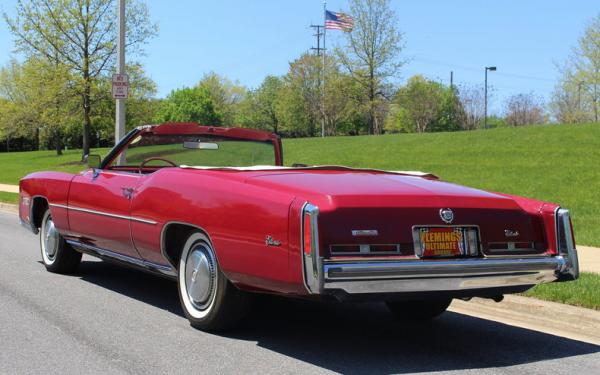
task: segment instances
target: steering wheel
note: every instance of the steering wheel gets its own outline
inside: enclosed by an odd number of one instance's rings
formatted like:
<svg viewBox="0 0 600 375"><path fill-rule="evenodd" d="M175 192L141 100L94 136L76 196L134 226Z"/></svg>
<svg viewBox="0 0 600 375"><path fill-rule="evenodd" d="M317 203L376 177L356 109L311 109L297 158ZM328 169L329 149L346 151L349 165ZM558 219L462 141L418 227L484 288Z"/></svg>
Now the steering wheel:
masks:
<svg viewBox="0 0 600 375"><path fill-rule="evenodd" d="M164 158L156 157L151 157L147 158L140 164L139 169L139 173L141 174L143 169L147 163L151 162L152 161L162 161L174 167L177 167L177 163L176 165L174 162Z"/></svg>

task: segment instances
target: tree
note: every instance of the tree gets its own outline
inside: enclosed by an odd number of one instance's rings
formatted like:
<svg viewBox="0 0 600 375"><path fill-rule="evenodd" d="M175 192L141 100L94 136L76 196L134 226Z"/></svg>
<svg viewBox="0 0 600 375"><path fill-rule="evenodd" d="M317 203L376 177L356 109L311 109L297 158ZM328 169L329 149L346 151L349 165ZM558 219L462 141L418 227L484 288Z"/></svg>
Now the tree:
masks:
<svg viewBox="0 0 600 375"><path fill-rule="evenodd" d="M237 121L242 126L252 128L268 130L278 133L280 129L281 121L276 110L277 100L281 93L284 84L281 78L274 76L267 76L258 88L249 92L244 101L240 103L239 111Z"/></svg>
<svg viewBox="0 0 600 375"><path fill-rule="evenodd" d="M213 72L204 75L200 82L198 84L199 87L206 89L214 105L215 110L219 117L223 118L223 123L227 126L233 126L235 123L239 104L244 98L248 90L243 86Z"/></svg>
<svg viewBox="0 0 600 375"><path fill-rule="evenodd" d="M368 133L368 110L369 106L359 83L350 76L341 70L338 62L331 58L327 59L327 67L326 71L327 83L325 87L325 133L328 135L345 134L352 135L364 134Z"/></svg>
<svg viewBox="0 0 600 375"><path fill-rule="evenodd" d="M534 96L532 92L528 94L519 94L509 97L506 102L505 117L507 124L513 126L519 126L533 124L541 124L546 122L543 107L539 99Z"/></svg>
<svg viewBox="0 0 600 375"><path fill-rule="evenodd" d="M585 93L583 90L583 82L573 78L571 71L563 72L563 78L558 82L553 91L551 100L549 107L553 116L558 122L567 124L584 122L592 120L590 113L588 102L585 98Z"/></svg>
<svg viewBox="0 0 600 375"><path fill-rule="evenodd" d="M452 131L460 129L459 121L463 110L455 90L445 86L440 83L426 79L422 76L418 75L409 79L406 85L399 89L392 104L392 111L386 123L386 129L392 131L417 132L421 133L429 131Z"/></svg>
<svg viewBox="0 0 600 375"><path fill-rule="evenodd" d="M76 113L73 103L75 93L72 88L72 77L68 68L58 63L36 58L29 58L24 63L12 62L0 71L0 95L12 103L13 107L10 124L5 124L5 128L12 127L8 134L18 134L34 138L39 149L40 139L48 139L55 149L59 156L63 151L62 131L65 125Z"/></svg>
<svg viewBox="0 0 600 375"><path fill-rule="evenodd" d="M347 43L344 49L337 49L336 53L342 64L356 81L360 83L367 98L367 105L369 134L381 134L381 107L386 101L386 82L390 77L394 77L402 65L399 56L402 50L402 35L397 28L398 21L394 11L390 9L390 0L352 0L350 6L351 14L354 19L354 27L352 31L345 34Z"/></svg>
<svg viewBox="0 0 600 375"><path fill-rule="evenodd" d="M552 96L552 101L550 106L555 117L559 121L568 123L590 121L598 122L600 114L600 14L589 23L574 49L572 54L561 68L562 77L556 86Z"/></svg>
<svg viewBox="0 0 600 375"><path fill-rule="evenodd" d="M222 119L215 110L214 105L207 90L202 87L195 87L193 88L185 88L172 91L161 103L156 118L156 122L195 122L204 125L218 126L222 124Z"/></svg>
<svg viewBox="0 0 600 375"><path fill-rule="evenodd" d="M101 75L110 71L114 65L116 50L116 0L18 0L16 8L17 17L11 18L4 14L4 18L15 37L18 49L30 56L37 56L50 60L57 59L70 69L73 74L78 76L75 87L81 98L81 105L83 116L83 156L89 153L90 143L91 113L93 104L91 98L93 86ZM147 6L140 2L129 0L126 12L127 41L126 46L130 55L141 52L141 46L156 34L157 26L150 22Z"/></svg>
<svg viewBox="0 0 600 375"><path fill-rule="evenodd" d="M577 78L585 87L592 105L594 123L599 121L599 110L600 92L599 88L600 82L600 15L590 22L583 35L579 40L578 44L574 51L573 61Z"/></svg>
<svg viewBox="0 0 600 375"><path fill-rule="evenodd" d="M462 115L462 119L459 121L463 130L473 130L479 128L483 121L485 114L485 108L484 104L485 100L485 96L484 87L476 85L474 86L462 86L458 88L458 93L461 104L464 110Z"/></svg>
<svg viewBox="0 0 600 375"><path fill-rule="evenodd" d="M292 103L292 107L300 110L306 123L296 127L295 133L299 134L312 136L316 135L319 121L323 116L323 100L322 81L321 77L322 71L322 60L319 56L305 53L289 64L289 70L284 79L288 93L283 95L290 99L297 99L297 103Z"/></svg>

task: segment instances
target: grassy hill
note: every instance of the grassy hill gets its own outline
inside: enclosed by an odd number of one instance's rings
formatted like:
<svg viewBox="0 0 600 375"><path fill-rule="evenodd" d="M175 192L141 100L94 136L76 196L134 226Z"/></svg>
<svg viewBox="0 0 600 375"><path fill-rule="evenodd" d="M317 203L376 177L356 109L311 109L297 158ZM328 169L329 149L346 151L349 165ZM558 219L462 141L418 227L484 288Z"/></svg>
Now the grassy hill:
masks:
<svg viewBox="0 0 600 375"><path fill-rule="evenodd" d="M408 134L396 135L300 139L284 140L285 163L328 164L338 164L396 170L417 170L434 173L445 180L487 190L508 193L558 203L567 208L571 209L578 243L600 246L600 124L535 126L448 133Z"/></svg>
<svg viewBox="0 0 600 375"><path fill-rule="evenodd" d="M436 174L445 180L483 189L509 193L558 203L572 210L578 243L600 246L600 124L580 125L534 126L528 127L495 129L466 132L347 137L296 139L284 139L284 159L286 163L333 164L396 170L420 170ZM77 162L80 157L80 151L73 150L58 158L50 151L0 154L0 183L17 183L20 177L34 170L53 170L76 171L82 168ZM107 150L96 150L103 155Z"/></svg>

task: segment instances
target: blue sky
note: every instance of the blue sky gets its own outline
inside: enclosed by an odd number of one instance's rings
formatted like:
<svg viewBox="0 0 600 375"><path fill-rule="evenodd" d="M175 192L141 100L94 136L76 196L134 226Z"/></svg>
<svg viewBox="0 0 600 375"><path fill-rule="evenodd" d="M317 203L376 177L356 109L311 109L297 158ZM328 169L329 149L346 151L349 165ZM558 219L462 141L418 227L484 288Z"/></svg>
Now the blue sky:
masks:
<svg viewBox="0 0 600 375"><path fill-rule="evenodd" d="M498 71L490 74L489 80L495 91L491 106L492 113L501 111L504 99L513 94L532 91L547 100L558 76L556 64L565 60L590 19L600 13L599 1L517 0L490 1L476 0L422 0L417 1L392 0L392 5L398 16L400 30L405 34L403 57L408 61L396 79L400 83L416 73L448 83L451 69L457 84L483 84L483 66L498 66ZM152 19L159 23L160 34L146 46L146 55L136 59L144 63L147 72L158 84L160 98L176 88L194 85L206 72L215 71L250 87L256 87L267 74L284 74L290 61L315 44L309 24L322 22L322 0L222 0L216 1L148 0ZM4 65L10 58L14 43L2 20L0 26L0 64ZM336 11L348 9L348 0L329 0L328 9ZM0 0L0 9L13 16L15 0ZM342 42L342 33L333 31L328 34L328 45Z"/></svg>

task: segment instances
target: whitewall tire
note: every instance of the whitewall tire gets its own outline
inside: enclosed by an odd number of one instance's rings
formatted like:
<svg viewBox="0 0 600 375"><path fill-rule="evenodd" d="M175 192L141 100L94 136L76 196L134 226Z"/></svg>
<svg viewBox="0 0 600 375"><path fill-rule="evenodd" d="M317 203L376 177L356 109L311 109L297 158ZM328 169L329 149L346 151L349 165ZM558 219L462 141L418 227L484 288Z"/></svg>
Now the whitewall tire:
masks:
<svg viewBox="0 0 600 375"><path fill-rule="evenodd" d="M215 252L208 237L200 232L194 232L188 238L183 247L178 266L178 287L181 304L185 314L193 327L207 331L220 331L231 327L240 321L246 312L250 297L230 283L220 269Z"/></svg>
<svg viewBox="0 0 600 375"><path fill-rule="evenodd" d="M56 227L49 208L47 209L43 216L39 233L41 254L43 263L48 271L58 273L72 273L76 271L81 261L82 254L76 251L68 245Z"/></svg>

